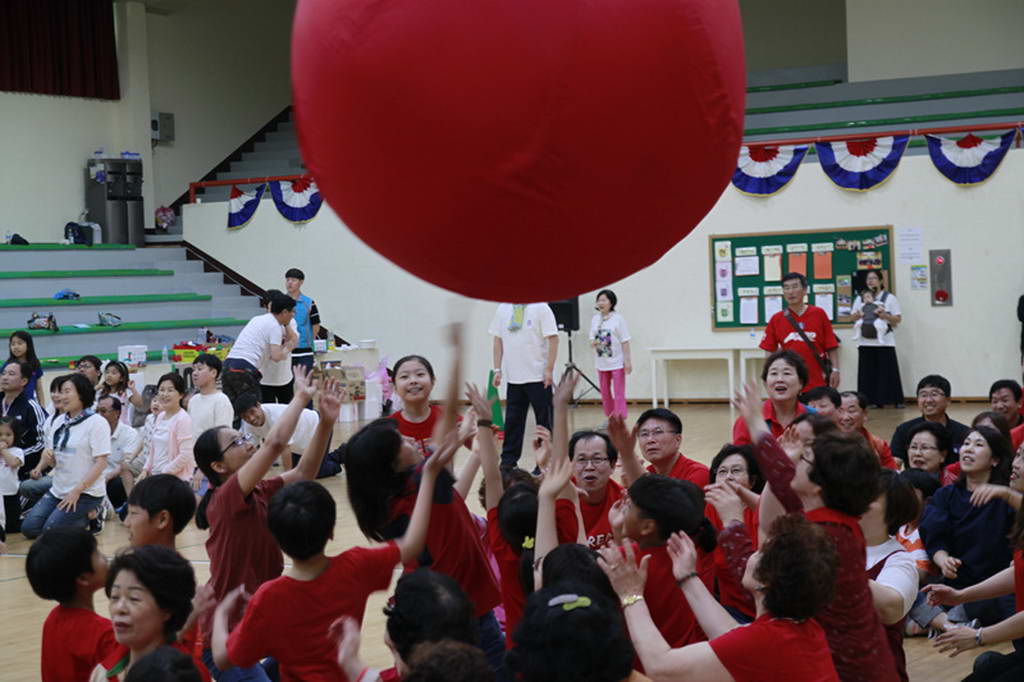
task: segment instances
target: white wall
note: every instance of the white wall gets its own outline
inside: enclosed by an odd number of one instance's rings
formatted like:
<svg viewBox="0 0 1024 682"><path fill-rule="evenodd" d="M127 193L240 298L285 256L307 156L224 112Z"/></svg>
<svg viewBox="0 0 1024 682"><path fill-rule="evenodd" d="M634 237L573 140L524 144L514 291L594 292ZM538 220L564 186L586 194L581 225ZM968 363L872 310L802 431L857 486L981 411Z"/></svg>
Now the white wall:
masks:
<svg viewBox="0 0 1024 682"><path fill-rule="evenodd" d="M998 70L1024 67L1024 39L1020 36L1024 25L1024 3L1019 0L987 0L972 2L960 0L930 0L926 2L907 0L848 0L846 10L848 70L850 82Z"/></svg>
<svg viewBox="0 0 1024 682"><path fill-rule="evenodd" d="M770 199L753 199L728 187L715 208L698 228L654 265L622 281L611 283L633 334L635 372L628 383L628 396L642 399L650 396L649 347L754 347L758 339L749 332L711 332L708 263L708 236L712 234L893 224L896 229L912 226L924 228L925 248L952 248L955 305L950 308L932 308L927 291L910 291L909 264L896 267L894 288L904 309L904 321L896 336L905 392L912 394L918 378L934 371L947 375L957 396L984 396L992 379L1019 375L1018 348L1021 327L1014 316L1017 298L1024 290L1019 258L1024 248L1024 151L1011 151L994 177L982 186L965 189L953 185L936 172L927 156L906 158L889 182L868 193L845 192L834 187L816 164L804 164L790 187ZM453 296L398 269L357 240L327 208L307 226L295 228L279 217L271 202L265 200L251 224L238 232L226 231L226 203L186 206L184 238L264 287L279 286L285 269L296 265L307 272L306 291L318 301L325 323L350 340L374 338L392 359L409 352L424 353L442 369L447 363L439 327L446 319L446 300ZM670 378L674 398L726 398L724 364L674 363ZM494 305L478 301L470 313L468 365L471 378L483 379L490 364L490 345L486 330ZM856 387L856 354L849 329L838 332L844 342L841 358L844 388ZM577 339L577 362L586 369L593 366L586 339ZM587 324L593 291L581 298L583 325Z"/></svg>
<svg viewBox="0 0 1024 682"><path fill-rule="evenodd" d="M210 0L188 4L169 15L148 14L150 95L152 110L175 114L176 141L158 145L154 151L155 194L158 205L168 205L189 188L187 183L198 180L290 103L290 36L295 0Z"/></svg>

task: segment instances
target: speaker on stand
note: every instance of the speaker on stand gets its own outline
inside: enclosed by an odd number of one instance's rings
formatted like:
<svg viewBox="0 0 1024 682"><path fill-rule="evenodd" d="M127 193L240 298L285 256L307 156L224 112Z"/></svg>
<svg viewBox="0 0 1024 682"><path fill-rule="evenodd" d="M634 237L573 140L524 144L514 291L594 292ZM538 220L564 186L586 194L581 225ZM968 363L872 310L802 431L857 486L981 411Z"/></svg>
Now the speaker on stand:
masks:
<svg viewBox="0 0 1024 682"><path fill-rule="evenodd" d="M579 302L578 297L548 303L555 316L558 329L566 333L568 341L568 361L565 366L565 373L572 371L579 375L594 391L600 393L600 387L575 364L573 354L573 334L580 329ZM591 389L584 386L583 392L573 398L574 404L578 404L579 400Z"/></svg>

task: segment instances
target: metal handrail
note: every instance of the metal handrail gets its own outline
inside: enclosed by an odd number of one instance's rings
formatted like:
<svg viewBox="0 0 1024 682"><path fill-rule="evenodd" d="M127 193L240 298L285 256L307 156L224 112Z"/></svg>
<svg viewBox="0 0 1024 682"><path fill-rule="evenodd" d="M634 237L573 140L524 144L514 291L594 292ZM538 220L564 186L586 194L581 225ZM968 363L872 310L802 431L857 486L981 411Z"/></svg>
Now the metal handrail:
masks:
<svg viewBox="0 0 1024 682"><path fill-rule="evenodd" d="M1019 130L1015 142L1016 147L1020 148L1023 140L1019 129L1024 128L1024 121L1010 121L1008 122L926 128L916 128L901 130L846 134L745 142L748 146L769 147L830 142L839 142L891 136L921 136L929 134L936 135L955 133L968 133L1015 129ZM196 203L196 189L203 187L209 187L254 184L277 181L296 180L308 175L308 173L299 174L210 181L193 182L189 183L189 203Z"/></svg>

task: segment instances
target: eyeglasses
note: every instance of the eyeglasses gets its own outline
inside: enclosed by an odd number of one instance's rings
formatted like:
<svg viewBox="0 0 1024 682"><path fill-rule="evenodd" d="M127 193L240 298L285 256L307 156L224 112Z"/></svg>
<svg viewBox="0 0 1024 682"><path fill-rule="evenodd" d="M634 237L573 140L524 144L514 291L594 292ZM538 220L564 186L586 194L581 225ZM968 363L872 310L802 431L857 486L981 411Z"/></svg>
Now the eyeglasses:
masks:
<svg viewBox="0 0 1024 682"><path fill-rule="evenodd" d="M220 451L219 456L221 457L229 450L233 447L242 446L253 440L253 434L246 432L245 433L241 433L236 437L225 447Z"/></svg>
<svg viewBox="0 0 1024 682"><path fill-rule="evenodd" d="M659 428L652 430L642 430L638 432L638 437L641 439L654 438L658 438L668 433L674 434L678 432L664 430L664 429Z"/></svg>
<svg viewBox="0 0 1024 682"><path fill-rule="evenodd" d="M911 444L908 448L908 451L917 451L921 452L938 451L938 447L930 445Z"/></svg>
<svg viewBox="0 0 1024 682"><path fill-rule="evenodd" d="M722 467L716 470L716 476L725 476L732 475L737 476L745 474L748 472L747 467L736 466L731 468Z"/></svg>
<svg viewBox="0 0 1024 682"><path fill-rule="evenodd" d="M604 456L595 456L593 457L577 457L573 459L574 465L578 468L585 468L589 465L592 465L596 467L606 464L610 461L608 457Z"/></svg>
<svg viewBox="0 0 1024 682"><path fill-rule="evenodd" d="M938 399L945 398L946 394L940 390L934 390L932 391L922 391L917 394L918 398L923 399Z"/></svg>

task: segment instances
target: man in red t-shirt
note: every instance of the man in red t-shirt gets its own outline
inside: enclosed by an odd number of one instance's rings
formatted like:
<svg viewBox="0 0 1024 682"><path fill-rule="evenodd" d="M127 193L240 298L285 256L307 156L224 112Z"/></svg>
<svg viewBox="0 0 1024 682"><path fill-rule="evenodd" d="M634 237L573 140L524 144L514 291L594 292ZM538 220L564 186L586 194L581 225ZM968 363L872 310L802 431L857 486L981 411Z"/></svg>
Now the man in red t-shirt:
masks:
<svg viewBox="0 0 1024 682"><path fill-rule="evenodd" d="M573 461L575 486L581 491L579 505L589 547L596 550L610 544L614 539L608 515L611 508L623 495L623 488L612 477L618 458L618 454L608 435L599 431L585 430L574 433L569 443L569 458Z"/></svg>
<svg viewBox="0 0 1024 682"><path fill-rule="evenodd" d="M865 425L868 404L866 396L858 392L852 391L841 392L841 406L838 412L838 425L843 432L850 433L858 433L865 439L872 450L878 456L881 466L898 471L898 466L893 456L888 442L868 431Z"/></svg>
<svg viewBox="0 0 1024 682"><path fill-rule="evenodd" d="M760 347L769 355L780 348L794 351L803 359L808 371L808 381L804 390L824 385L838 387L840 380L838 357L839 341L835 335L830 321L824 310L805 302L808 287L806 277L799 273L790 272L783 276L783 291L787 304L787 309L774 314L767 324ZM826 355L832 361L831 377L825 377L820 362ZM796 328L800 328L814 347L813 353Z"/></svg>

